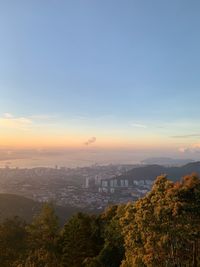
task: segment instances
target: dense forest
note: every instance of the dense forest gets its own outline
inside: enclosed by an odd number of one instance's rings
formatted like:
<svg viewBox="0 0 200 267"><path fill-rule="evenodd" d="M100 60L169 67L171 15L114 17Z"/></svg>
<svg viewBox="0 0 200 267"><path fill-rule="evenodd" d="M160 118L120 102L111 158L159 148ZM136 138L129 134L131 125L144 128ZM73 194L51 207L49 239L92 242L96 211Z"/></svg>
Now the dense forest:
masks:
<svg viewBox="0 0 200 267"><path fill-rule="evenodd" d="M27 223L18 217L10 218L3 221L0 225L0 267L7 267L122 267L196 267L200 266L200 179L196 174L192 174L185 177L179 182L173 182L168 180L166 176L160 176L156 179L151 191L143 198L133 203L122 205L109 207L106 211L99 215L91 215L82 213L78 213L70 218L63 227L59 226L58 220L51 205L46 203L39 214L35 216L31 223Z"/></svg>

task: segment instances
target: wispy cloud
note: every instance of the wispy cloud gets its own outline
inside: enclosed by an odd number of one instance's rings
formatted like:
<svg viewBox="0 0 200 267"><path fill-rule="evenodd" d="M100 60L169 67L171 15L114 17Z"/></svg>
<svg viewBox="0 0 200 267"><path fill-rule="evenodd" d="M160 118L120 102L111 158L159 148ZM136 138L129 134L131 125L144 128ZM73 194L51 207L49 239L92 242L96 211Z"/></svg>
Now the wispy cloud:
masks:
<svg viewBox="0 0 200 267"><path fill-rule="evenodd" d="M134 123L132 122L131 121L130 126L138 128L147 128L147 125L142 124L138 123Z"/></svg>
<svg viewBox="0 0 200 267"><path fill-rule="evenodd" d="M26 130L32 127L32 128L39 125L49 125L50 121L54 120L58 117L55 115L41 114L26 116L17 116L13 114L7 112L0 116L0 127L7 128L16 128Z"/></svg>
<svg viewBox="0 0 200 267"><path fill-rule="evenodd" d="M13 118L13 115L9 113L5 113L2 115L6 118Z"/></svg>
<svg viewBox="0 0 200 267"><path fill-rule="evenodd" d="M96 142L97 138L96 140L96 137L92 137L88 139L85 143L86 146L87 144L87 146L92 144Z"/></svg>
<svg viewBox="0 0 200 267"><path fill-rule="evenodd" d="M181 138L179 139L183 138L187 138L200 137L200 134L188 134L184 135L179 135L171 136L171 138Z"/></svg>
<svg viewBox="0 0 200 267"><path fill-rule="evenodd" d="M189 146L181 147L179 148L179 152L184 153L200 153L200 145L198 142L197 144L193 144Z"/></svg>
<svg viewBox="0 0 200 267"><path fill-rule="evenodd" d="M31 126L33 122L30 118L26 117L16 117L13 115L9 113L4 113L2 117L0 117L0 127L9 128L21 128L29 126Z"/></svg>
<svg viewBox="0 0 200 267"><path fill-rule="evenodd" d="M30 119L37 120L49 120L57 118L56 117L56 115L41 114L37 114L39 115L33 115L29 116Z"/></svg>

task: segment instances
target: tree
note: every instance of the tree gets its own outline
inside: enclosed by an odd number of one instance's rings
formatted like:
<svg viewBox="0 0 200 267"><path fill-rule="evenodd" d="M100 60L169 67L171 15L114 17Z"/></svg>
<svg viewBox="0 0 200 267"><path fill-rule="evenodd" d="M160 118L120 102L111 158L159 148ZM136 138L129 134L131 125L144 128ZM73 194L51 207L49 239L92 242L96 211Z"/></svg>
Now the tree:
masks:
<svg viewBox="0 0 200 267"><path fill-rule="evenodd" d="M100 235L99 218L95 216L91 216L83 213L79 213L73 216L65 225L62 235L63 257L62 262L64 267L79 267L84 266L88 259L96 256L99 252L103 241Z"/></svg>
<svg viewBox="0 0 200 267"><path fill-rule="evenodd" d="M161 267L174 266L187 266L196 267L200 264L199 259L200 223L200 180L197 175L193 174L185 177L180 183L173 183L167 180L166 176L161 176L157 178L150 193L143 198L139 200L134 204L129 204L125 209L124 215L120 221L124 231L126 258L123 262L122 267L131 267L135 266L142 267L152 267L157 266Z"/></svg>
<svg viewBox="0 0 200 267"><path fill-rule="evenodd" d="M40 214L36 216L31 224L27 226L28 238L29 250L29 254L26 259L24 263L26 267L32 266L43 267L51 267L55 266L55 267L59 266L60 258L58 247L59 227L58 223L58 219L51 204L45 204L42 209Z"/></svg>
<svg viewBox="0 0 200 267"><path fill-rule="evenodd" d="M26 223L18 217L13 217L15 218L6 219L0 226L0 266L3 267L11 267L14 262L20 258L22 259L25 257L26 251L26 242L27 234L25 229Z"/></svg>
<svg viewBox="0 0 200 267"><path fill-rule="evenodd" d="M85 263L86 267L119 267L124 256L124 242L122 234L121 227L119 223L119 219L123 210L123 206L122 205L118 206L116 205L114 206L108 207L105 211L105 212L100 215L100 220L101 224L100 226L101 236L103 239L103 244L101 249L96 257L88 259Z"/></svg>
<svg viewBox="0 0 200 267"><path fill-rule="evenodd" d="M116 205L106 209L104 213L102 214L101 218L103 226L102 229L102 235L104 238L104 246L98 256L98 259L102 266L116 267L120 266L121 262L124 257L124 238L122 234L122 230L120 225L119 220L122 215L124 207L121 205L118 206Z"/></svg>

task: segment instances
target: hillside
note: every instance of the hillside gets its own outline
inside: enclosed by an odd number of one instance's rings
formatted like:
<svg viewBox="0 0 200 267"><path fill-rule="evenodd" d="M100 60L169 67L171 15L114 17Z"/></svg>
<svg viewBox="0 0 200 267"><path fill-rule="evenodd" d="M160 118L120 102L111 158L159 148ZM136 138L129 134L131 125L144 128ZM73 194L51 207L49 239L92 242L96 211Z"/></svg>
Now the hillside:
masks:
<svg viewBox="0 0 200 267"><path fill-rule="evenodd" d="M125 178L131 180L155 180L156 177L162 174L167 174L168 178L173 180L174 181L180 180L183 176L188 175L186 174L196 173L200 175L200 162L192 162L180 167L166 167L158 165L150 165L142 167L138 167L133 169L122 175L117 177L117 179Z"/></svg>
<svg viewBox="0 0 200 267"><path fill-rule="evenodd" d="M142 163L146 165L146 164L149 165L153 165L157 164L155 165L170 166L182 166L188 164L186 163L194 162L194 160L190 159L180 159L165 157L151 157L153 158L148 158L142 161Z"/></svg>
<svg viewBox="0 0 200 267"><path fill-rule="evenodd" d="M50 205L45 205L36 218L25 225L20 219L8 220L0 224L0 267L7 267L85 267L164 267L168 266L173 267L200 267L200 249L199 245L200 239L200 180L197 175L193 174L182 179L179 184L170 181L164 176L158 177L149 193L142 198L124 205L115 205L108 208L102 213L96 215L92 215L80 212L70 218L64 226L59 227L54 211ZM2 199L9 201L9 205L14 200L28 203L26 199L19 198L15 196L4 195ZM33 203L29 202L30 208ZM191 165L185 167L193 167Z"/></svg>
<svg viewBox="0 0 200 267"><path fill-rule="evenodd" d="M41 209L43 204L22 196L15 195L11 194L0 194L0 219L1 221L7 218L11 217L18 216L22 218L28 222L30 222L35 215L39 213ZM73 214L77 212L79 210L78 209L67 206L68 207L55 206L55 210L56 214L58 217L61 224L64 224L67 219Z"/></svg>

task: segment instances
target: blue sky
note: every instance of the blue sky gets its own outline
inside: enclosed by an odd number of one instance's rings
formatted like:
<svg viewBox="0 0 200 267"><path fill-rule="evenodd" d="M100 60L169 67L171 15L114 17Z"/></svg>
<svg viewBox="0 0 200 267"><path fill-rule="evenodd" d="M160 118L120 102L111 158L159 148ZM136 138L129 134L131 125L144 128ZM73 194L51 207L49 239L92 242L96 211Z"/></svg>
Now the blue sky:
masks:
<svg viewBox="0 0 200 267"><path fill-rule="evenodd" d="M43 127L43 133L50 131L58 131L72 135L77 132L84 138L94 136L99 140L110 140L114 134L114 139L121 144L123 138L134 139L133 143L137 143L137 138L141 136L151 142L151 137L164 145L167 138L167 143L177 147L192 147L198 144L200 129L198 125L200 110L199 100L200 96L200 55L199 51L200 43L200 2L195 0L191 1L178 0L162 1L133 0L121 1L115 0L68 1L9 0L0 2L0 112L2 120L13 119L16 127L16 120L21 123L25 119L33 121L35 127ZM7 127L3 120L1 128ZM6 134L10 129L3 129Z"/></svg>

